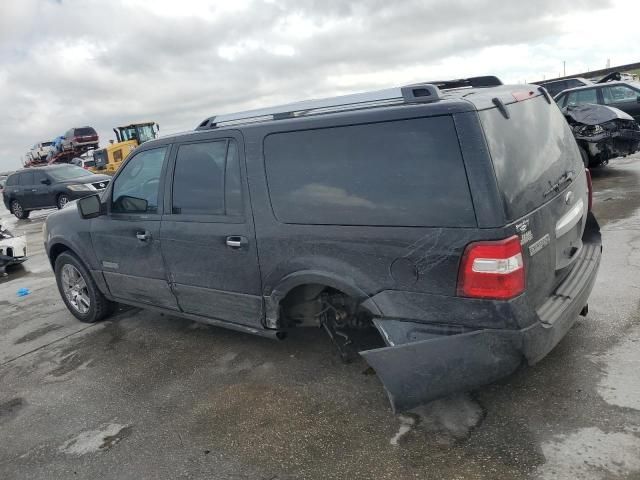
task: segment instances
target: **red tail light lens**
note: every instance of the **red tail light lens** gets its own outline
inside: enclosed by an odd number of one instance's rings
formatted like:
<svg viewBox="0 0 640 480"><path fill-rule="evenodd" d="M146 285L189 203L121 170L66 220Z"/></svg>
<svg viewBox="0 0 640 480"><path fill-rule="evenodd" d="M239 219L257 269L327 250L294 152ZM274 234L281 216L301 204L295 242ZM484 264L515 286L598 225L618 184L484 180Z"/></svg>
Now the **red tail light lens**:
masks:
<svg viewBox="0 0 640 480"><path fill-rule="evenodd" d="M588 211L592 211L593 197L593 192L592 179L590 173L590 172L589 168L585 169L588 189Z"/></svg>
<svg viewBox="0 0 640 480"><path fill-rule="evenodd" d="M471 243L466 247L461 264L458 277L458 296L503 300L512 298L522 293L525 288L525 275L521 245L519 237L515 235L504 240L494 241L483 241Z"/></svg>

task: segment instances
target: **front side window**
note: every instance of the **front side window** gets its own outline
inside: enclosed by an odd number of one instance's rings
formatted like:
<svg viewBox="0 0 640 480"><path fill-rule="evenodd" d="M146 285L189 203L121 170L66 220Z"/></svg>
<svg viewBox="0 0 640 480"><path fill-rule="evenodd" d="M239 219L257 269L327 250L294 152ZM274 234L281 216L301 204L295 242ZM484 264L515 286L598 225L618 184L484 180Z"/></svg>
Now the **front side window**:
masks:
<svg viewBox="0 0 640 480"><path fill-rule="evenodd" d="M111 209L113 213L135 213L140 214L144 213L151 214L158 212L158 200L161 174L167 148L163 147L138 153L125 165L122 171L115 180L113 185Z"/></svg>
<svg viewBox="0 0 640 480"><path fill-rule="evenodd" d="M597 98L596 89L588 89L584 90L581 90L568 93L568 97L567 106L574 106L586 104L597 104Z"/></svg>
<svg viewBox="0 0 640 480"><path fill-rule="evenodd" d="M45 180L46 182L47 178L47 177L45 173L41 171L38 171L34 172L34 185L42 185L42 181Z"/></svg>
<svg viewBox="0 0 640 480"><path fill-rule="evenodd" d="M631 102L637 102L640 96L640 92L633 89L625 85L607 86L603 88L603 96L604 104L611 104Z"/></svg>
<svg viewBox="0 0 640 480"><path fill-rule="evenodd" d="M173 181L172 202L172 214L209 215L237 215L241 213L238 205L240 192L240 177L236 143L225 140L181 145L178 149Z"/></svg>

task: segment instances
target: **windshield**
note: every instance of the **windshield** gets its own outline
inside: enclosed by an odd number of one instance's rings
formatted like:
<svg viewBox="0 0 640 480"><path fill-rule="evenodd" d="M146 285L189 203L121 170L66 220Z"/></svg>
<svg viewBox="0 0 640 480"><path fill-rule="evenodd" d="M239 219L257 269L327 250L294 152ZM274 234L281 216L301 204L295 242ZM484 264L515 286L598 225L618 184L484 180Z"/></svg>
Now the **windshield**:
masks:
<svg viewBox="0 0 640 480"><path fill-rule="evenodd" d="M146 125L139 125L127 127L122 127L119 129L123 141L132 140L136 140L140 143L143 143L147 141L155 138L154 132L151 123Z"/></svg>
<svg viewBox="0 0 640 480"><path fill-rule="evenodd" d="M154 139L154 133L151 125L143 125L138 127L138 134L139 142L142 143L146 142L146 141Z"/></svg>
<svg viewBox="0 0 640 480"><path fill-rule="evenodd" d="M52 178L58 181L72 180L77 178L84 177L92 174L92 173L80 167L76 166L66 166L52 169L47 172Z"/></svg>

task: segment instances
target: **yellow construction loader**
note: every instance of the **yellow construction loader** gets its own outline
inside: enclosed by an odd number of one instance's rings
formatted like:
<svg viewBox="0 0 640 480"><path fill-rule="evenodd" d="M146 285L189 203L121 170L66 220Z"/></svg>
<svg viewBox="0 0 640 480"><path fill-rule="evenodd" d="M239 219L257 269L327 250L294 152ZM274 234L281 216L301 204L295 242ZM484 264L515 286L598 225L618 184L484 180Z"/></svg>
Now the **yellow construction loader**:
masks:
<svg viewBox="0 0 640 480"><path fill-rule="evenodd" d="M156 138L159 131L159 126L154 122L144 122L117 127L113 129L116 136L117 142L113 142L106 147L94 151L93 156L96 165L94 168L102 173L112 174L116 172L122 162L129 154L133 150L139 145L145 142Z"/></svg>

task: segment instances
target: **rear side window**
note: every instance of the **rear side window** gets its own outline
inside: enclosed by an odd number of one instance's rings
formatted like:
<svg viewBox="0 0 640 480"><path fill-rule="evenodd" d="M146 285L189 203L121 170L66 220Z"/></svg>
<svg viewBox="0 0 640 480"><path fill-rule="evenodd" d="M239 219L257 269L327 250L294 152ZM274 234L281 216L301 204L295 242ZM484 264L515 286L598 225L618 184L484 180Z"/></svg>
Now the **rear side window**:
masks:
<svg viewBox="0 0 640 480"><path fill-rule="evenodd" d="M438 226L443 227L476 226L475 218L465 171L452 117L443 116L388 122L273 134L265 139L264 147L266 172L273 211L278 220L285 223L390 226Z"/></svg>
<svg viewBox="0 0 640 480"><path fill-rule="evenodd" d="M583 169L582 160L572 133L559 108L554 104L549 105L541 96L532 99L507 105L510 116L508 120L495 108L483 111L479 113L490 150L498 183L503 195L506 212L509 220L515 220L525 215L552 198L549 194L549 187L557 182L565 172L572 171L576 176Z"/></svg>
<svg viewBox="0 0 640 480"><path fill-rule="evenodd" d="M85 136L96 135L95 129L91 128L78 128L76 129L75 130L75 135L78 136Z"/></svg>
<svg viewBox="0 0 640 480"><path fill-rule="evenodd" d="M25 172L21 174L20 175L20 181L19 181L21 186L34 185L34 176L33 172Z"/></svg>
<svg viewBox="0 0 640 480"><path fill-rule="evenodd" d="M181 145L178 149L174 174L172 200L172 214L195 214L224 215L225 210L224 197L224 183L227 149L227 140Z"/></svg>
<svg viewBox="0 0 640 480"><path fill-rule="evenodd" d="M19 179L19 175L13 175L9 177L8 177L6 181L6 186L13 186L18 184Z"/></svg>

